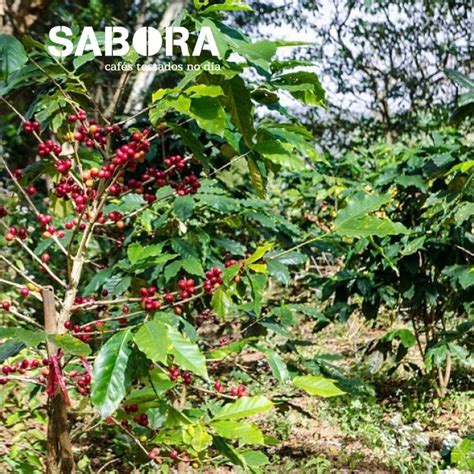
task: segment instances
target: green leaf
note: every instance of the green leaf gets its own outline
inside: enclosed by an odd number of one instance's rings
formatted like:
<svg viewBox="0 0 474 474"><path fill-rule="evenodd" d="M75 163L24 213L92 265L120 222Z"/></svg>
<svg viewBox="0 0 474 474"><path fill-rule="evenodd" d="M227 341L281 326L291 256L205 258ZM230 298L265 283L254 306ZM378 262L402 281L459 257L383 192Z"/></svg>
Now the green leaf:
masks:
<svg viewBox="0 0 474 474"><path fill-rule="evenodd" d="M270 276L277 279L281 283L286 286L290 282L291 278L289 271L286 265L283 264L277 260L271 260L268 264L268 271Z"/></svg>
<svg viewBox="0 0 474 474"><path fill-rule="evenodd" d="M312 106L316 106L325 107L325 93L317 75L313 72L301 71L284 74L279 76L272 81L272 84L276 87L287 91L295 98L304 104Z"/></svg>
<svg viewBox="0 0 474 474"><path fill-rule="evenodd" d="M465 75L455 70L446 68L444 71L449 78L457 83L463 87L470 89L474 89L474 81L470 79L467 75Z"/></svg>
<svg viewBox="0 0 474 474"><path fill-rule="evenodd" d="M406 329L397 329L389 332L383 336L382 341L391 341L394 339L399 339L403 346L408 349L416 344L416 338L414 334L410 330Z"/></svg>
<svg viewBox="0 0 474 474"><path fill-rule="evenodd" d="M9 339L0 345L0 363L3 363L7 359L16 355L23 349L26 347L24 343L16 339Z"/></svg>
<svg viewBox="0 0 474 474"><path fill-rule="evenodd" d="M187 273L198 276L202 277L206 276L203 268L202 265L198 259L190 258L181 261L183 267Z"/></svg>
<svg viewBox="0 0 474 474"><path fill-rule="evenodd" d="M198 84L190 87L183 91L184 93L193 97L216 97L223 96L224 92L220 86L214 85Z"/></svg>
<svg viewBox="0 0 474 474"><path fill-rule="evenodd" d="M390 202L391 198L390 194L378 195L372 195L364 193L357 194L349 200L346 207L340 210L336 218L335 223L336 227L344 226L344 225L352 220L366 215L371 212L378 210L382 206Z"/></svg>
<svg viewBox="0 0 474 474"><path fill-rule="evenodd" d="M166 266L164 273L165 281L168 281L167 282L172 278L176 276L181 269L183 260L178 260L173 262Z"/></svg>
<svg viewBox="0 0 474 474"><path fill-rule="evenodd" d="M451 462L455 464L457 468L461 469L465 469L472 472L474 469L474 440L467 438L465 438L456 446L452 450L450 456Z"/></svg>
<svg viewBox="0 0 474 474"><path fill-rule="evenodd" d="M265 197L265 184L261 173L256 163L251 157L247 158L247 162L249 170L249 174L251 179L252 184L256 192L258 197L263 198Z"/></svg>
<svg viewBox="0 0 474 474"><path fill-rule="evenodd" d="M337 227L336 232L340 235L352 237L358 237L377 236L382 237L390 235L405 234L409 233L409 231L403 224L373 216L363 216L349 221L344 224Z"/></svg>
<svg viewBox="0 0 474 474"><path fill-rule="evenodd" d="M76 56L73 61L73 66L75 71L85 64L95 59L95 55L93 51L86 53L79 56Z"/></svg>
<svg viewBox="0 0 474 474"><path fill-rule="evenodd" d="M9 35L1 34L0 37L0 76L4 79L11 73L20 69L26 64L28 58L25 50L22 44L14 37Z"/></svg>
<svg viewBox="0 0 474 474"><path fill-rule="evenodd" d="M240 270L240 264L237 263L228 267L224 270L223 277L224 285L229 286L237 275L239 274Z"/></svg>
<svg viewBox="0 0 474 474"><path fill-rule="evenodd" d="M266 351L265 354L266 358L274 376L282 383L286 383L290 380L290 376L286 364L280 356L279 354L273 351Z"/></svg>
<svg viewBox="0 0 474 474"><path fill-rule="evenodd" d="M417 175L402 175L395 178L394 182L405 188L411 187L415 187L423 191L427 191L427 185L421 176Z"/></svg>
<svg viewBox="0 0 474 474"><path fill-rule="evenodd" d="M348 201L347 206L340 211L335 220L336 232L341 235L362 237L367 236L383 236L410 232L400 223L395 223L390 220L373 216L369 216L368 213L378 210L383 205L391 201L390 194L378 195L373 195L365 194L358 194Z"/></svg>
<svg viewBox="0 0 474 474"><path fill-rule="evenodd" d="M270 72L270 64L273 57L276 53L277 49L275 42L268 40L263 40L242 45L235 50L239 54L246 58L259 72L265 74Z"/></svg>
<svg viewBox="0 0 474 474"><path fill-rule="evenodd" d="M119 406L131 381L127 368L128 361L131 353L131 349L129 345L132 335L130 330L121 331L112 336L102 347L97 356L93 369L91 392L91 402L97 408L100 415L104 418L112 414Z"/></svg>
<svg viewBox="0 0 474 474"><path fill-rule="evenodd" d="M241 443L248 444L264 444L264 436L258 427L253 423L245 423L237 421L217 421L212 423L211 422L211 427L221 436L225 438L237 440L238 439Z"/></svg>
<svg viewBox="0 0 474 474"><path fill-rule="evenodd" d="M204 153L204 147L200 140L197 139L191 132L184 128L176 124L166 122L166 125L181 137L183 144L191 150L197 159L199 159L204 165L207 161L207 158Z"/></svg>
<svg viewBox="0 0 474 474"><path fill-rule="evenodd" d="M204 356L197 345L191 342L188 338L184 336L174 327L168 326L168 336L172 346L170 352L175 358L175 362L184 370L188 370L200 376L207 378L206 360Z"/></svg>
<svg viewBox="0 0 474 474"><path fill-rule="evenodd" d="M294 386L305 391L309 394L324 397L331 397L341 395L345 393L335 385L333 380L321 376L308 375L304 376L300 376L293 378L293 384Z"/></svg>
<svg viewBox="0 0 474 474"><path fill-rule="evenodd" d="M163 244L150 245L143 247L140 243L135 243L128 246L127 251L127 255L133 266L140 261L152 257L158 256L162 254Z"/></svg>
<svg viewBox="0 0 474 474"><path fill-rule="evenodd" d="M0 327L0 339L9 338L15 339L21 342L28 347L35 347L46 340L46 334L42 331L34 331L21 328L17 327Z"/></svg>
<svg viewBox="0 0 474 474"><path fill-rule="evenodd" d="M222 79L221 85L225 95L220 99L231 116L234 124L242 134L247 145L250 149L253 145L253 138L255 134L254 123L254 109L249 90L246 86L244 81L239 75L229 80Z"/></svg>
<svg viewBox="0 0 474 474"><path fill-rule="evenodd" d="M81 341L77 338L69 334L65 334L55 335L50 334L47 338L59 347L67 354L86 357L91 354L91 349L89 345Z"/></svg>
<svg viewBox="0 0 474 474"><path fill-rule="evenodd" d="M273 403L263 395L259 395L252 397L240 397L237 401L225 405L217 411L213 418L213 421L220 420L237 420L259 414L265 413L273 409Z"/></svg>
<svg viewBox="0 0 474 474"><path fill-rule="evenodd" d="M474 217L474 203L472 202L465 202L461 204L460 204L457 210L456 210L454 218L456 222L457 225L461 224L467 220L472 218L473 215Z"/></svg>
<svg viewBox="0 0 474 474"><path fill-rule="evenodd" d="M221 360L230 354L235 353L239 353L249 344L254 341L258 339L257 337L250 337L240 340L234 341L227 345L213 350L208 354L209 358L213 360Z"/></svg>
<svg viewBox="0 0 474 474"><path fill-rule="evenodd" d="M223 319L226 317L229 311L232 306L232 300L227 294L223 287L219 287L214 293L212 297L211 305L216 315Z"/></svg>
<svg viewBox="0 0 474 474"><path fill-rule="evenodd" d="M225 126L225 113L218 100L218 99L210 97L200 97L198 98L192 98L189 110L182 113L186 113L191 117L195 119L199 127L209 133L223 137Z"/></svg>
<svg viewBox="0 0 474 474"><path fill-rule="evenodd" d="M252 450L253 451L248 451L242 452L242 456L243 456L248 466L252 468L258 468L265 465L269 464L270 462L268 458L264 453L260 451L256 451Z"/></svg>
<svg viewBox="0 0 474 474"><path fill-rule="evenodd" d="M148 358L154 362L160 362L166 365L168 354L171 348L171 342L168 336L168 327L163 323L156 320L152 320L142 326L136 334L134 340L138 347Z"/></svg>
<svg viewBox="0 0 474 474"><path fill-rule="evenodd" d="M185 433L184 438L185 443L190 445L195 451L199 452L203 451L209 447L212 442L212 438L201 423L196 425L192 425L188 427Z"/></svg>
<svg viewBox="0 0 474 474"><path fill-rule="evenodd" d="M213 436L213 443L216 449L229 460L232 464L240 466L244 468L246 467L246 463L244 458L228 443L221 437L217 436Z"/></svg>
<svg viewBox="0 0 474 474"><path fill-rule="evenodd" d="M242 0L225 0L224 3L212 5L208 7L203 12L208 13L222 11L253 11L253 9L248 5L246 1ZM195 3L208 5L210 1L206 0L195 0Z"/></svg>
<svg viewBox="0 0 474 474"><path fill-rule="evenodd" d="M466 290L467 289L474 284L474 265L453 265L445 268L442 272L442 274L447 275L452 281L456 281L460 285L462 289Z"/></svg>
<svg viewBox="0 0 474 474"><path fill-rule="evenodd" d="M183 221L185 221L190 218L193 213L194 207L194 200L192 196L186 195L188 196L178 197L176 198L173 204L173 209L175 214Z"/></svg>
<svg viewBox="0 0 474 474"><path fill-rule="evenodd" d="M85 288L84 287L83 294L86 296L96 292L111 278L114 272L114 268L108 268L95 273L94 275Z"/></svg>
<svg viewBox="0 0 474 474"><path fill-rule="evenodd" d="M289 143L273 137L268 133L262 133L259 129L258 141L253 148L254 150L264 156L265 158L279 166L295 171L301 171L305 169L305 165L298 155L294 151L294 146Z"/></svg>
<svg viewBox="0 0 474 474"><path fill-rule="evenodd" d="M402 249L401 254L405 256L410 255L416 253L419 249L423 247L423 245L426 239L426 236L422 236L409 241L408 242L404 248Z"/></svg>
<svg viewBox="0 0 474 474"><path fill-rule="evenodd" d="M261 259L273 248L274 244L272 243L267 243L263 245L258 247L257 248L253 254L244 261L246 267L247 266L256 262Z"/></svg>

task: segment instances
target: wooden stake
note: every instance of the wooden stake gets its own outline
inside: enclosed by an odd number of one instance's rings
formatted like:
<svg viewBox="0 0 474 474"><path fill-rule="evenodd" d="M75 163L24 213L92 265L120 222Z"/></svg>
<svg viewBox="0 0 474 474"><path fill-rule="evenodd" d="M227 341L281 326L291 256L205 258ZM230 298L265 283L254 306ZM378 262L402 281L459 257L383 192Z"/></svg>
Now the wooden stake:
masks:
<svg viewBox="0 0 474 474"><path fill-rule="evenodd" d="M70 474L76 472L69 432L66 403L63 395L58 385L55 392L50 398L48 404L48 418L47 443L46 474ZM42 289L44 313L44 325L47 334L54 335L60 333L58 326L55 305L54 291L52 287L46 287ZM48 340L47 345L48 357L51 359L57 356L58 349L54 343ZM51 364L49 370L53 370Z"/></svg>

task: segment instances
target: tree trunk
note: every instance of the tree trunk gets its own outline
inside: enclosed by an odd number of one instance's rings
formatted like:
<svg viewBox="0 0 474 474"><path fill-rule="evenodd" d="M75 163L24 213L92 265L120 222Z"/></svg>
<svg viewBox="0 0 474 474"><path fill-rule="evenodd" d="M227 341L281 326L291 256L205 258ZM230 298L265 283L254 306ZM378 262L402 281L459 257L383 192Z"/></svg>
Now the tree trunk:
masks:
<svg viewBox="0 0 474 474"><path fill-rule="evenodd" d="M76 472L69 432L66 401L58 383L56 384L54 393L50 395L48 403L48 418L46 470L47 474L68 474ZM44 310L45 329L47 334L58 334L58 328L54 294L54 290L50 287L46 287L42 291ZM47 340L47 346L48 356L51 362L57 355L58 350L53 342ZM54 370L52 364L50 364L50 371Z"/></svg>
<svg viewBox="0 0 474 474"><path fill-rule="evenodd" d="M0 0L0 17L7 16L0 20L0 31L4 34L8 34L12 35L19 34L25 34L40 19L43 12L48 5L48 0L15 0L7 3L6 0Z"/></svg>
<svg viewBox="0 0 474 474"><path fill-rule="evenodd" d="M140 70L135 77L130 94L124 109L124 114L134 114L140 111L143 107L144 99L147 92L153 83L156 73L154 70ZM185 7L187 0L169 0L169 3L161 20L158 28L164 28L170 25L174 19ZM146 63L150 63L153 59L149 58Z"/></svg>

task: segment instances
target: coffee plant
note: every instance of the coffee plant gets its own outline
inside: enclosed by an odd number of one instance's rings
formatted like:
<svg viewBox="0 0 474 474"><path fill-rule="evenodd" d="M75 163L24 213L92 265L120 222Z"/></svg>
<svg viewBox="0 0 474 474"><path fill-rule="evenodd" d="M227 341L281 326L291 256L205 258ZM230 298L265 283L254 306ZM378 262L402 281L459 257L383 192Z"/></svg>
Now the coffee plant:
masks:
<svg viewBox="0 0 474 474"><path fill-rule="evenodd" d="M68 415L79 417L89 404L111 428L133 439L144 463L182 463L195 467L220 457L233 464L255 470L267 460L257 448L272 442L251 419L285 404L300 390L326 398L344 393L331 379L305 373L295 359L290 370L270 336L282 332L279 322L288 325L299 309L287 307L269 294L268 284L281 274L286 275L299 230L280 215L265 215L265 180L281 168L302 169L306 160L318 160L311 144L311 135L290 116L279 122L258 121L257 109L266 107L283 112L278 93L286 91L307 106L324 106L324 94L316 74L292 71L298 62L274 60L275 52L286 43L252 42L244 34L220 24L218 6L181 17L181 24L194 31L205 24L214 30L222 59L201 56L199 64L176 78L175 86L154 91L148 107L131 117L108 117L95 106L86 84L92 78L83 72L92 55L60 61L46 53L43 45L26 37L23 44L11 36L1 36L3 54L1 99L6 111L8 151L1 160L4 173L0 212L4 249L1 256L2 309L4 321L16 322L1 328L2 385L7 389L21 383L35 383L35 395L46 401L49 420L46 462L48 472L74 472L75 464ZM11 99L33 88L35 100L19 111ZM259 355L256 366L239 362L238 355L246 346ZM241 170L241 183L233 183L219 175L229 169ZM245 60L236 64L228 55L236 50ZM122 59L135 65L139 56L131 53ZM255 72L251 82L243 75L249 68ZM273 389L266 389L270 377Z"/></svg>

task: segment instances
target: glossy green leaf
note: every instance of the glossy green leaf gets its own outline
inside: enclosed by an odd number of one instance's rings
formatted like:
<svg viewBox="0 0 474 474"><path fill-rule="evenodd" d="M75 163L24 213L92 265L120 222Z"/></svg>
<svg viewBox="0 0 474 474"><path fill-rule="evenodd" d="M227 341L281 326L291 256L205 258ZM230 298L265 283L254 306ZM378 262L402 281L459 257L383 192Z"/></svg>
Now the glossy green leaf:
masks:
<svg viewBox="0 0 474 474"><path fill-rule="evenodd" d="M221 85L225 94L222 98L221 101L226 109L231 115L233 123L242 134L248 147L253 147L253 138L255 134L254 123L254 109L249 90L241 77L237 76L229 80L222 80Z"/></svg>
<svg viewBox="0 0 474 474"><path fill-rule="evenodd" d="M206 360L204 356L197 345L184 336L174 327L168 326L168 336L172 346L171 345L170 353L174 355L176 364L180 366L184 370L188 370L200 376L207 378Z"/></svg>
<svg viewBox="0 0 474 474"><path fill-rule="evenodd" d="M298 388L303 390L309 394L324 397L331 397L341 395L345 393L335 385L334 381L321 376L307 375L305 376L299 376L294 378L292 382L294 386Z"/></svg>
<svg viewBox="0 0 474 474"><path fill-rule="evenodd" d="M253 397L242 397L232 403L227 404L217 411L213 418L213 421L220 420L237 420L259 414L265 413L273 409L273 404L269 399L262 395L258 395Z"/></svg>
<svg viewBox="0 0 474 474"><path fill-rule="evenodd" d="M222 286L216 289L212 297L211 305L216 315L223 319L227 316L232 305L232 301Z"/></svg>
<svg viewBox="0 0 474 474"><path fill-rule="evenodd" d="M173 204L173 208L174 212L181 220L185 221L192 216L194 208L194 201L192 196L187 196L177 197Z"/></svg>
<svg viewBox="0 0 474 474"><path fill-rule="evenodd" d="M283 360L277 352L273 351L266 351L265 355L272 372L279 382L285 383L289 381L290 377L286 363Z"/></svg>
<svg viewBox="0 0 474 474"><path fill-rule="evenodd" d="M75 337L70 334L61 334L59 335L48 335L48 339L53 342L67 354L86 357L91 354L91 349L89 345L81 341L76 337Z"/></svg>
<svg viewBox="0 0 474 474"><path fill-rule="evenodd" d="M211 426L221 437L237 440L244 444L264 444L264 436L258 427L253 423L245 423L237 421L216 421L211 424Z"/></svg>
<svg viewBox="0 0 474 474"><path fill-rule="evenodd" d="M91 401L103 418L111 415L119 406L131 381L127 368L128 361L131 353L131 349L129 345L132 335L130 330L121 331L112 336L101 348L94 363L93 370L91 390Z"/></svg>
<svg viewBox="0 0 474 474"><path fill-rule="evenodd" d="M9 338L15 339L21 342L28 347L35 347L46 340L46 335L43 331L39 330L33 331L18 327L0 327L0 339Z"/></svg>
<svg viewBox="0 0 474 474"><path fill-rule="evenodd" d="M245 451L241 453L246 462L248 466L255 469L267 465L271 463L268 458L263 452L259 451L251 450L253 451Z"/></svg>
<svg viewBox="0 0 474 474"><path fill-rule="evenodd" d="M168 354L171 348L171 341L168 336L168 326L160 322L155 319L144 324L135 335L134 340L138 347L148 358L154 362L166 363Z"/></svg>
<svg viewBox="0 0 474 474"><path fill-rule="evenodd" d="M2 34L0 34L0 76L4 79L11 73L20 69L26 64L28 58L25 50L21 42L13 36Z"/></svg>
<svg viewBox="0 0 474 474"><path fill-rule="evenodd" d="M273 248L274 244L272 243L267 243L263 245L258 247L257 248L253 254L244 261L245 265L247 266L260 260L261 259Z"/></svg>

